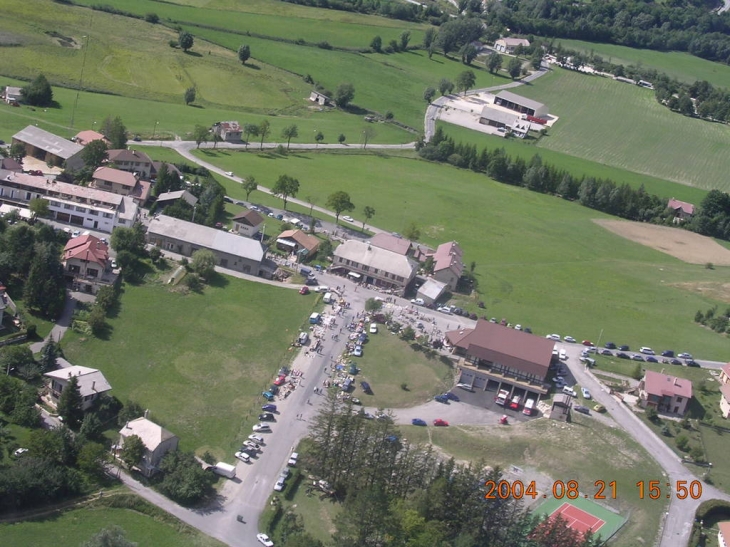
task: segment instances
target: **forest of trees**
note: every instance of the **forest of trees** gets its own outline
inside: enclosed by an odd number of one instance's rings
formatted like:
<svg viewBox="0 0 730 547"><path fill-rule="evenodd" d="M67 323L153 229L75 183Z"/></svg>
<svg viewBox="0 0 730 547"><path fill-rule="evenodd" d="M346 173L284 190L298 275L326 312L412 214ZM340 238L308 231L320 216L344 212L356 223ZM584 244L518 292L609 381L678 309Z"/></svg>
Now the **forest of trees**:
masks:
<svg viewBox="0 0 730 547"><path fill-rule="evenodd" d="M478 152L475 145L456 143L439 128L429 143L419 145L419 155L425 159L447 163L485 174L497 181L576 201L585 206L626 219L674 226L674 212L667 208L668 199L647 193L642 186L636 189L625 183L619 184L609 179L597 179L593 177L577 177L542 160L539 154L535 154L529 162L519 157L511 157L501 147L490 150L485 148ZM700 234L730 241L730 194L712 189L698 206L692 219L677 225Z"/></svg>
<svg viewBox="0 0 730 547"><path fill-rule="evenodd" d="M310 446L304 459L306 470L330 484L342 506L334 524L333 544L339 547L431 546L458 547L487 547L508 545L512 547L545 547L559 544L563 547L591 547L599 544L598 538L584 537L566 527L559 519L541 524L542 518L526 510L519 499L486 499L485 482L502 478L501 469L488 467L484 461L462 466L438 456L429 449L408 443L387 415L371 420L365 419L362 412L355 411L351 403L344 403L337 398L336 390L331 390L311 429ZM286 544L318 545L318 542L295 541L296 536L307 536L306 531L287 529Z"/></svg>

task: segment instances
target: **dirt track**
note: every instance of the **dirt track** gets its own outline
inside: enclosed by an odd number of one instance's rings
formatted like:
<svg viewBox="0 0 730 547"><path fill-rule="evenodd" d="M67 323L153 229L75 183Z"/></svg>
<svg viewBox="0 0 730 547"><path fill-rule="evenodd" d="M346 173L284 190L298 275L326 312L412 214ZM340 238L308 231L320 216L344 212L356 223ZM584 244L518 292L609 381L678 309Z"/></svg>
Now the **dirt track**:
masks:
<svg viewBox="0 0 730 547"><path fill-rule="evenodd" d="M723 266L730 265L730 251L716 242L711 238L693 233L682 229L628 221L614 220L595 220L596 223L612 232L625 238L673 256L685 262L693 264L703 264L710 263Z"/></svg>

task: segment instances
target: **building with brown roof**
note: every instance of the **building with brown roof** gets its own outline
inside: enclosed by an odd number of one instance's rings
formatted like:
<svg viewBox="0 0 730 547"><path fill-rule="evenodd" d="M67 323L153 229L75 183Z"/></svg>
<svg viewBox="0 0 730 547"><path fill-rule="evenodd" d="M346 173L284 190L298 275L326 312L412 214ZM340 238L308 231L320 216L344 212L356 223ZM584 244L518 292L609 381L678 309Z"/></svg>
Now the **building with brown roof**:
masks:
<svg viewBox="0 0 730 547"><path fill-rule="evenodd" d="M22 173L23 169L22 164L11 158L0 158L0 170L12 171L13 172Z"/></svg>
<svg viewBox="0 0 730 547"><path fill-rule="evenodd" d="M119 170L136 173L140 179L149 180L152 174L153 166L152 161L146 153L131 149L113 149L108 151L108 161L109 165Z"/></svg>
<svg viewBox="0 0 730 547"><path fill-rule="evenodd" d="M453 349L453 354L461 357L459 364L461 374L459 382L470 385L474 389L492 390L497 391L504 389L509 390L509 397L516 395L537 399L548 392L549 386L546 381L551 361L554 341L483 320L478 320L474 329L462 329L445 333L447 342Z"/></svg>
<svg viewBox="0 0 730 547"><path fill-rule="evenodd" d="M640 405L645 408L652 407L659 411L679 415L684 415L692 398L692 381L653 371L647 370L644 377L639 384L639 393Z"/></svg>
<svg viewBox="0 0 730 547"><path fill-rule="evenodd" d="M233 229L242 236L248 237L252 237L258 233L264 222L264 218L256 211L249 209L245 209L233 217Z"/></svg>
<svg viewBox="0 0 730 547"><path fill-rule="evenodd" d="M390 251L404 256L408 256L412 254L412 244L410 240L383 232L379 232L370 239L370 244L376 247Z"/></svg>
<svg viewBox="0 0 730 547"><path fill-rule="evenodd" d="M116 194L132 197L139 205L143 205L148 199L151 187L151 182L140 180L139 176L135 173L109 167L103 166L97 168L93 174L91 187Z"/></svg>
<svg viewBox="0 0 730 547"><path fill-rule="evenodd" d="M668 202L667 207L673 210L675 214L675 219L685 220L693 216L694 212L694 205L690 203L685 202L671 198Z"/></svg>
<svg viewBox="0 0 730 547"><path fill-rule="evenodd" d="M218 122L213 125L213 131L222 141L229 142L240 142L242 139L242 129L238 121L226 121L224 122Z"/></svg>
<svg viewBox="0 0 730 547"><path fill-rule="evenodd" d="M296 229L297 230L286 230L279 234L276 243L277 248L292 253L301 254L307 256L315 254L319 246L319 240L315 237L305 233L304 231Z"/></svg>
<svg viewBox="0 0 730 547"><path fill-rule="evenodd" d="M717 522L718 530L718 543L719 547L730 547L730 521Z"/></svg>
<svg viewBox="0 0 730 547"><path fill-rule="evenodd" d="M410 258L401 254L374 246L369 243L352 239L344 242L334 250L334 259L331 270L347 276L357 282L362 282L387 289L401 291L407 287L414 279L418 266L416 262Z"/></svg>
<svg viewBox="0 0 730 547"><path fill-rule="evenodd" d="M463 252L459 245L455 242L449 242L438 246L436 250L433 254L433 276L436 280L446 284L452 291L456 289L459 280L463 272L464 267L462 259Z"/></svg>
<svg viewBox="0 0 730 547"><path fill-rule="evenodd" d="M92 142L96 140L100 140L104 142L107 146L110 145L110 141L102 134L98 132L91 130L86 130L79 132L75 137L71 140L82 146L85 146Z"/></svg>
<svg viewBox="0 0 730 547"><path fill-rule="evenodd" d="M92 235L83 235L76 238L69 239L64 248L62 261L66 277L74 283L76 290L95 294L101 286L113 283L117 277L108 271L109 259L109 252L108 245Z"/></svg>

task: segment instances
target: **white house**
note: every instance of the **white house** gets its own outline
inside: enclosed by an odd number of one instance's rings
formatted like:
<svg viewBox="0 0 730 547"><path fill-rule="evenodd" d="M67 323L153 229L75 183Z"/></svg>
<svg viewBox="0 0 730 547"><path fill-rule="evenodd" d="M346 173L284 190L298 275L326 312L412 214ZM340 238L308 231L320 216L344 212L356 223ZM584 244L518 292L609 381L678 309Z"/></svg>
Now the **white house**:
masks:
<svg viewBox="0 0 730 547"><path fill-rule="evenodd" d="M62 393L68 384L72 377L76 377L82 401L82 406L83 410L87 410L102 394L112 390L111 386L101 372L96 369L80 366L71 365L68 361L59 357L56 363L63 368L44 374L44 376L50 379L49 390L47 401L53 408L57 407Z"/></svg>
<svg viewBox="0 0 730 547"><path fill-rule="evenodd" d="M177 436L160 426L151 421L145 417L141 417L127 423L119 432L120 437L117 447L118 452L123 448L125 439L133 435L139 436L146 449L146 450L138 467L143 474L148 477L155 473L164 455L170 451L177 450L179 440Z"/></svg>
<svg viewBox="0 0 730 547"><path fill-rule="evenodd" d="M374 246L369 243L355 240L349 240L335 248L332 269L346 274L352 279L381 287L392 289L403 289L411 282L415 275L418 267L416 262L410 258L401 254Z"/></svg>
<svg viewBox="0 0 730 547"><path fill-rule="evenodd" d="M530 43L528 39L515 38L501 38L496 41L494 47L499 53L505 53L512 54L518 46L526 47L530 47Z"/></svg>

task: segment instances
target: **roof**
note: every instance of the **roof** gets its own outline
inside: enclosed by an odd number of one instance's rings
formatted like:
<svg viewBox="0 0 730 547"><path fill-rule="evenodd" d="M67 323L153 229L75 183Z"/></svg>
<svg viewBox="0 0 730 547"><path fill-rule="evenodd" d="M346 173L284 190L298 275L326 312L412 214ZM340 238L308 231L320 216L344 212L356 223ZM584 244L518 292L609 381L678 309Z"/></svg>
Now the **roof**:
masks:
<svg viewBox="0 0 730 547"><path fill-rule="evenodd" d="M264 250L260 242L221 230L204 226L164 215L160 215L151 221L148 227L148 234L171 238L187 242L200 247L237 256L258 262L262 261L264 254Z"/></svg>
<svg viewBox="0 0 730 547"><path fill-rule="evenodd" d="M512 46L519 46L517 45L529 46L530 44L529 40L521 38L502 38L496 41L501 41L505 43L505 45Z"/></svg>
<svg viewBox="0 0 730 547"><path fill-rule="evenodd" d="M432 300L438 299L443 293L447 285L444 283L436 280L432 278L430 278L418 289L418 293L423 295Z"/></svg>
<svg viewBox="0 0 730 547"><path fill-rule="evenodd" d="M168 162L154 161L152 163L152 171L155 175L159 172L163 165L166 165L168 171L176 174L180 177L182 177L182 172L173 164Z"/></svg>
<svg viewBox="0 0 730 547"><path fill-rule="evenodd" d="M109 162L128 162L153 163L146 153L130 149L113 149L108 151L108 156Z"/></svg>
<svg viewBox="0 0 730 547"><path fill-rule="evenodd" d="M499 363L523 372L545 378L551 361L554 344L552 340L538 336L480 319L473 330L465 336L455 345L466 350L467 354L489 361Z"/></svg>
<svg viewBox="0 0 730 547"><path fill-rule="evenodd" d="M664 396L676 396L690 398L692 397L692 382L689 380L672 376L649 370L647 370L644 379L644 391L651 395Z"/></svg>
<svg viewBox="0 0 730 547"><path fill-rule="evenodd" d="M223 129L228 132L241 132L242 130L241 126L240 126L238 121L224 121L217 124Z"/></svg>
<svg viewBox="0 0 730 547"><path fill-rule="evenodd" d="M132 173L108 167L99 167L94 171L93 178L98 180L107 181L129 187L133 188L137 183L137 177Z"/></svg>
<svg viewBox="0 0 730 547"><path fill-rule="evenodd" d="M253 210L249 209L244 209L243 211L234 216L232 220L237 221L242 224L246 224L254 227L259 225L264 222L264 218L257 212Z"/></svg>
<svg viewBox="0 0 730 547"><path fill-rule="evenodd" d="M123 219L129 222L133 222L137 219L139 206L135 202L133 197L129 196L122 196L122 199L120 205L117 210L119 219Z"/></svg>
<svg viewBox="0 0 730 547"><path fill-rule="evenodd" d="M63 257L64 261L75 258L83 261L92 262L105 266L109 257L108 246L99 239L91 235L84 235L76 238L69 239L64 248Z"/></svg>
<svg viewBox="0 0 730 547"><path fill-rule="evenodd" d="M447 269L451 269L457 277L460 277L464 268L462 260L463 252L459 245L455 242L440 244L433 255L434 265L434 272L436 272Z"/></svg>
<svg viewBox="0 0 730 547"><path fill-rule="evenodd" d="M725 373L726 376L730 377L730 362L723 366L721 370Z"/></svg>
<svg viewBox="0 0 730 547"><path fill-rule="evenodd" d="M286 230L277 236L277 239L292 239L298 243L302 247L306 249L311 253L319 247L319 240L315 237L307 234L301 230L297 229L295 230Z"/></svg>
<svg viewBox="0 0 730 547"><path fill-rule="evenodd" d="M5 89L6 96L11 95L17 96L21 95L21 87L10 86L6 86Z"/></svg>
<svg viewBox="0 0 730 547"><path fill-rule="evenodd" d="M34 188L43 193L53 193L49 197L69 200L71 199L60 195L85 199L91 202L97 202L101 204L108 204L118 207L122 202L124 196L101 190L57 181L52 181L44 177L6 171L0 172L0 180L15 183L30 188ZM89 204L84 204L78 203L83 206L89 207Z"/></svg>
<svg viewBox="0 0 730 547"><path fill-rule="evenodd" d="M676 210L680 209L687 214L691 215L694 214L694 205L690 203L685 202L671 198L668 203L667 207L672 209L676 211Z"/></svg>
<svg viewBox="0 0 730 547"><path fill-rule="evenodd" d="M730 521L717 522L717 524L719 529L719 533L723 536L723 539L726 545L730 543Z"/></svg>
<svg viewBox="0 0 730 547"><path fill-rule="evenodd" d="M157 202L172 201L182 198L189 204L193 206L198 202L198 198L186 190L180 190L176 191L161 193L157 198Z"/></svg>
<svg viewBox="0 0 730 547"><path fill-rule="evenodd" d="M506 100L537 111L545 106L544 104L534 100L526 98L516 94L509 91L501 91L495 96Z"/></svg>
<svg viewBox="0 0 730 547"><path fill-rule="evenodd" d="M136 434L142 441L145 446L149 451L153 452L166 440L176 437L174 434L144 417L140 417L127 423L119 432L122 437L128 437Z"/></svg>
<svg viewBox="0 0 730 547"><path fill-rule="evenodd" d="M394 252L376 247L368 243L355 240L349 240L335 248L334 255L343 259L353 261L363 266L384 271L402 277L406 279L410 279L417 269L417 264L409 258Z"/></svg>
<svg viewBox="0 0 730 547"><path fill-rule="evenodd" d="M85 130L80 132L75 136L73 140L79 145L84 146L95 140L101 140L108 144L109 142L107 138L102 134L98 132L91 130Z"/></svg>
<svg viewBox="0 0 730 547"><path fill-rule="evenodd" d="M84 147L71 141L34 126L30 125L13 135L13 139L26 143L64 159L68 159L81 151Z"/></svg>
<svg viewBox="0 0 730 547"><path fill-rule="evenodd" d="M14 171L18 170L22 171L23 167L22 164L11 158L0 158L0 168L5 170Z"/></svg>
<svg viewBox="0 0 730 547"><path fill-rule="evenodd" d="M403 255L406 255L409 251L411 247L411 241L407 239L382 232L373 236L370 241L371 245Z"/></svg>
<svg viewBox="0 0 730 547"><path fill-rule="evenodd" d="M76 376L81 397L85 397L99 393L103 393L112 390L111 386L101 372L96 369L80 366L71 365L73 366L63 368L44 374L44 376L61 381L67 382L72 376Z"/></svg>
<svg viewBox="0 0 730 547"><path fill-rule="evenodd" d="M485 105L482 110L481 114L481 118L511 126L520 117L516 114L511 112L506 112L497 108L495 108L491 105Z"/></svg>

